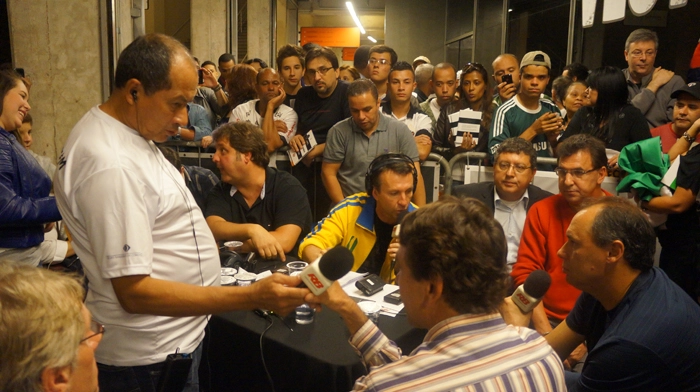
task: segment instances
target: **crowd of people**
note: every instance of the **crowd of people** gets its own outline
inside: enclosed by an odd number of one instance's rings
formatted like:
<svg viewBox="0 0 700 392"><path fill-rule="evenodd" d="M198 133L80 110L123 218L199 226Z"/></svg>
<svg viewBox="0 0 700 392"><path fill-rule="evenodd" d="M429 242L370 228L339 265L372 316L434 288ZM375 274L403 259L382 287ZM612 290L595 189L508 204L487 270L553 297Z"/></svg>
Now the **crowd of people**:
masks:
<svg viewBox="0 0 700 392"><path fill-rule="evenodd" d="M500 54L490 66L470 62L462 67L421 56L408 63L387 45L358 47L352 66L341 66L334 50L316 45L284 45L277 54L276 69L257 57L238 64L231 54L199 64L176 39L155 33L136 38L120 55L109 100L94 107L73 127L56 165L31 151L31 123L28 82L9 69L0 72L0 281L18 285L0 288L0 336L17 333L22 298L34 295L25 280L49 280L51 272L28 272L38 266L78 255L85 271L86 293L70 279L53 283L66 297L40 303L68 317L75 339L45 355L23 350L12 354L36 367L0 365L0 389L32 388L95 386L95 360L102 391L155 390L167 355L180 351L193 359L183 390L198 391L198 370L207 315L233 310L269 309L284 315L303 303L330 308L341 315L351 333L351 342L371 369L355 383L356 390L449 390L470 385L486 390L692 390L700 387L700 339L693 333L700 321L700 219L696 199L700 190L700 148L694 148L700 127L700 86L654 64L659 40L653 31L639 28L629 35L623 52L629 68L601 67L591 70L579 63L570 64L555 78L548 53ZM325 295L314 296L297 277L274 274L247 287L221 287L218 243L241 240L241 250L265 260L314 262L327 250L341 244L352 252L354 272L373 273L399 286L410 324L430 330L423 344L404 356L335 284ZM601 188L626 146L658 136L658 150L679 161L674 192L624 201ZM482 152L493 169L493 181L456 186L452 196L428 204L420 165L432 152L448 159L466 151ZM552 285L532 312L522 312L507 297L537 269L551 276ZM194 141L211 150L220 177L203 168L181 165L176 152L160 144L172 140ZM558 178L558 195L532 185L537 170L552 170ZM276 168L276 152L288 150L301 158L290 172ZM49 239L44 235L59 221L67 227L64 241ZM649 212L669 215L663 223L652 228ZM662 246L658 269L653 262L656 237ZM556 167L538 164L539 157L556 158ZM469 121L478 131L463 131L458 124ZM0 337L1 353L11 343Z"/></svg>

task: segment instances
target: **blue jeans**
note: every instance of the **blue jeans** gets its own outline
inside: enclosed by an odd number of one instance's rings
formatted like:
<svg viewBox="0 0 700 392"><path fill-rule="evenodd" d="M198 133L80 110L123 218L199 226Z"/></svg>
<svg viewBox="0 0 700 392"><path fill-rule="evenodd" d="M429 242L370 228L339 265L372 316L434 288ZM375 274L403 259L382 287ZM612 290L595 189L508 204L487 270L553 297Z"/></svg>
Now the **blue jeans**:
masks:
<svg viewBox="0 0 700 392"><path fill-rule="evenodd" d="M156 392L157 385L165 362L160 363L141 366L111 366L98 363L98 375L100 391L105 392ZM191 354L192 362L187 380L183 392L199 392L198 370L203 348L201 343Z"/></svg>

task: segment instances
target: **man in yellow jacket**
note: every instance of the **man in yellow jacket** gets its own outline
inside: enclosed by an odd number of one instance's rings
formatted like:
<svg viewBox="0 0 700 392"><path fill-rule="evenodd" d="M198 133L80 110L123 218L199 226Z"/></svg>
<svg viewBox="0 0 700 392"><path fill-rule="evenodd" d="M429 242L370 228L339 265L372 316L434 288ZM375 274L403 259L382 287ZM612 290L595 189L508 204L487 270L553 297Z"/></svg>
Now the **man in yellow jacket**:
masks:
<svg viewBox="0 0 700 392"><path fill-rule="evenodd" d="M353 271L378 274L385 282L393 282L394 276L393 265L398 247L398 243L392 235L394 228L399 222L399 216L406 211L412 211L417 208L411 201L418 177L412 159L402 154L383 154L373 160L366 173L366 191L348 196L332 209L327 217L321 220L304 239L299 248L299 256L309 263L314 262L325 250L340 244L349 249L354 257Z"/></svg>

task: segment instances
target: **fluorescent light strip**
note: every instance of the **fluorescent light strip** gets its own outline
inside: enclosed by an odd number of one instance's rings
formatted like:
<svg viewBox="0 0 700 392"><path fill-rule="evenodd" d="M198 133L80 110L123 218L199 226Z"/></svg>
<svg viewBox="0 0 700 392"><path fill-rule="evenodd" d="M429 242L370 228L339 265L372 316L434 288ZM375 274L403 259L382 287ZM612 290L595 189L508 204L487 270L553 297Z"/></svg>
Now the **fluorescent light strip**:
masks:
<svg viewBox="0 0 700 392"><path fill-rule="evenodd" d="M346 5L354 21L360 30L362 34L366 34L366 32L359 19L354 9L352 2L348 1L347 0Z"/></svg>
<svg viewBox="0 0 700 392"><path fill-rule="evenodd" d="M367 39L374 43L377 43L377 40L371 36L367 36Z"/></svg>

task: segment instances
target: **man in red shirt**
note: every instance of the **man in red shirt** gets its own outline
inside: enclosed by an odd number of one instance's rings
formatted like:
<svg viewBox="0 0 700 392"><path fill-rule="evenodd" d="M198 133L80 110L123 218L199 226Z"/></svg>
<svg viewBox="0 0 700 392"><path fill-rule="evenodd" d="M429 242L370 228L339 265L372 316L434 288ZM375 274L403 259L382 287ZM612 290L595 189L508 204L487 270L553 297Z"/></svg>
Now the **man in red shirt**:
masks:
<svg viewBox="0 0 700 392"><path fill-rule="evenodd" d="M700 84L693 82L673 92L671 97L676 99L673 111L673 122L668 123L652 129L650 132L653 138L660 135L663 153L669 153L671 149L678 139L683 138L689 142L687 147L696 140L697 135L700 130L700 89ZM675 153L672 158L675 158L679 153Z"/></svg>

